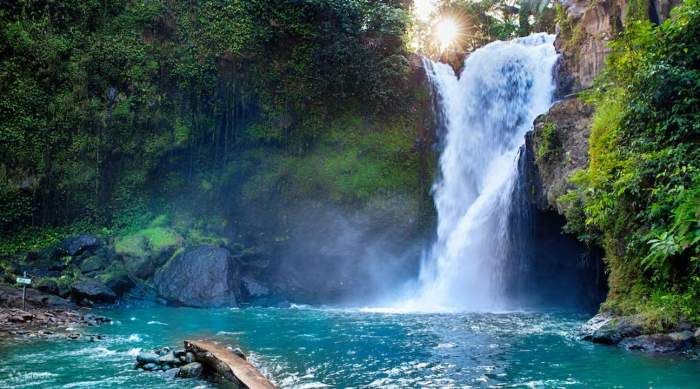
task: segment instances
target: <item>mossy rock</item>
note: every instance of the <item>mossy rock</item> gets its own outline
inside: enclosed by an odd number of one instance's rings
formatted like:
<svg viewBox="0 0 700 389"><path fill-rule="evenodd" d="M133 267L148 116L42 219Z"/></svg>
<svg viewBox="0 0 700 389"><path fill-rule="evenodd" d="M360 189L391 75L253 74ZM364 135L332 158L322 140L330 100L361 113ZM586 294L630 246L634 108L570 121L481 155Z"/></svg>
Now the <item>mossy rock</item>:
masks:
<svg viewBox="0 0 700 389"><path fill-rule="evenodd" d="M115 252L122 255L140 257L146 256L148 251L148 241L144 236L137 234L130 235L116 238L114 245Z"/></svg>
<svg viewBox="0 0 700 389"><path fill-rule="evenodd" d="M89 273L98 271L103 269L107 266L107 261L102 256L97 255L86 258L81 264L80 268L83 273Z"/></svg>
<svg viewBox="0 0 700 389"><path fill-rule="evenodd" d="M111 289L119 296L120 296L132 289L135 285L135 283L123 265L119 264L113 264L102 274L97 279L102 282Z"/></svg>

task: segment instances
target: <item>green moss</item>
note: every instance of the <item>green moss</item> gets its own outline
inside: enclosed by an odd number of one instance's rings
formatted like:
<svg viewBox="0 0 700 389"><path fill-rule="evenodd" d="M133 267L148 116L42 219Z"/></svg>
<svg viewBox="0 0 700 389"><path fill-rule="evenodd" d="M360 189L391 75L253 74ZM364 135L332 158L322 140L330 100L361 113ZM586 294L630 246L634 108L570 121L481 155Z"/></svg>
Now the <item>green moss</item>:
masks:
<svg viewBox="0 0 700 389"><path fill-rule="evenodd" d="M166 228L158 227L143 230L138 232L147 239L150 248L155 251L160 251L169 247L177 246L182 243L182 238L174 231Z"/></svg>
<svg viewBox="0 0 700 389"><path fill-rule="evenodd" d="M550 122L546 122L540 134L540 139L541 143L536 152L536 159L539 161L546 161L551 159L559 152L561 145L557 133L557 128L555 124Z"/></svg>
<svg viewBox="0 0 700 389"><path fill-rule="evenodd" d="M141 230L129 235L118 237L115 240L115 251L120 254L135 256L144 256L150 253L158 253L170 248L180 245L183 241L181 236L171 229L162 227L153 227Z"/></svg>
<svg viewBox="0 0 700 389"><path fill-rule="evenodd" d="M124 236L115 238L114 245L115 250L118 254L134 256L146 256L148 248L148 244L146 238L139 234L134 234L132 235Z"/></svg>

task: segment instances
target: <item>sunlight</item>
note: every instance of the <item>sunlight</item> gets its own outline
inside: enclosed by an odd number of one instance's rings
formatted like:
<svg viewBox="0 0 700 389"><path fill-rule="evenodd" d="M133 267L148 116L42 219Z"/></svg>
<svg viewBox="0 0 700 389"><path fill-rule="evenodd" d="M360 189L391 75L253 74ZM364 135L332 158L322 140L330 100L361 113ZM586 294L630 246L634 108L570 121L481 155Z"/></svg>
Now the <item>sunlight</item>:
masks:
<svg viewBox="0 0 700 389"><path fill-rule="evenodd" d="M427 22L430 18L432 14L437 8L437 0L415 0L414 2L413 13L417 19L423 22Z"/></svg>
<svg viewBox="0 0 700 389"><path fill-rule="evenodd" d="M439 45L442 52L446 51L449 47L455 44L460 33L460 26L454 18L449 17L445 17L436 23L434 33Z"/></svg>

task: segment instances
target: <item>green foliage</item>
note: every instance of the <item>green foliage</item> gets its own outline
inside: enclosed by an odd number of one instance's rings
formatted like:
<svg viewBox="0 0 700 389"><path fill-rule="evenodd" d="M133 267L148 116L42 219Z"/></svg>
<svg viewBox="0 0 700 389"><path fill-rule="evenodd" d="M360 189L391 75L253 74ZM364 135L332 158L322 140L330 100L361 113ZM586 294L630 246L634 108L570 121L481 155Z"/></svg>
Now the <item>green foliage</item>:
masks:
<svg viewBox="0 0 700 389"><path fill-rule="evenodd" d="M331 127L324 131L315 148L300 156L266 155L265 160L260 162L266 164L260 173L254 175L243 188L243 196L249 201L264 201L281 192L291 200L309 197L321 198L328 196L336 202L348 204L366 201L384 191L395 191L413 193L419 193L418 172L419 156L414 147L415 123L397 118L393 118L374 124L379 128L374 128L355 115L333 121Z"/></svg>
<svg viewBox="0 0 700 389"><path fill-rule="evenodd" d="M697 108L700 104L700 3L696 0L690 0L677 10L674 17L657 27L642 21L631 21L622 37L614 42L606 70L588 97L596 107L590 142L590 165L586 171L575 176L574 181L580 189L565 196L586 220L574 222L569 228L588 235L595 231L595 239L604 246L609 269L611 289L608 307L628 312L642 312L650 316L685 317L699 322L700 272L699 261L700 249L700 112Z"/></svg>
<svg viewBox="0 0 700 389"><path fill-rule="evenodd" d="M541 139L540 140L541 144L536 151L536 159L545 161L550 159L557 153L561 146L559 139L557 135L557 129L555 123L549 122L544 124L544 126L540 135Z"/></svg>
<svg viewBox="0 0 700 389"><path fill-rule="evenodd" d="M284 184L311 191L329 187L333 200L364 199L383 188L403 185L398 181L413 174L396 168L415 169L412 135L395 129L372 128L344 144L339 154L329 142L336 117L354 115L368 122L382 122L384 115L409 116L416 85L404 39L410 21L407 1L341 0L269 1L265 0L199 1L100 2L71 0L59 2L11 2L0 5L0 204L0 238L4 252L47 244L49 240L18 232L24 230L49 234L54 227L113 236L135 233L169 207L197 204L199 214L231 213L233 207L248 207L240 193L277 195ZM121 241L125 251L139 251L139 241ZM306 183L317 174L320 185ZM365 163L364 152L377 156ZM383 142L392 149L382 152Z"/></svg>

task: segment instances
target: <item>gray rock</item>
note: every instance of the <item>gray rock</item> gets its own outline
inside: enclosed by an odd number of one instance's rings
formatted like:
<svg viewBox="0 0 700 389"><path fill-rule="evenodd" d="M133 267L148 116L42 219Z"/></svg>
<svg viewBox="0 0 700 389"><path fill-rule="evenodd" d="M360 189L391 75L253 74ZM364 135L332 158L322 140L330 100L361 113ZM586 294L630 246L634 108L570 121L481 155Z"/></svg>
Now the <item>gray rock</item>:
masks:
<svg viewBox="0 0 700 389"><path fill-rule="evenodd" d="M106 286L115 292L119 296L123 295L136 286L135 282L123 268L116 269L111 267L106 273L100 276L100 280L104 282Z"/></svg>
<svg viewBox="0 0 700 389"><path fill-rule="evenodd" d="M203 371L203 365L198 362L192 362L181 367L178 374L178 377L185 378L196 378L200 377Z"/></svg>
<svg viewBox="0 0 700 389"><path fill-rule="evenodd" d="M700 328L699 328L695 330L694 335L694 340L696 344L700 345Z"/></svg>
<svg viewBox="0 0 700 389"><path fill-rule="evenodd" d="M162 365L175 366L180 364L180 363L179 359L175 356L173 352L171 351L164 355L159 358L158 363Z"/></svg>
<svg viewBox="0 0 700 389"><path fill-rule="evenodd" d="M84 299L89 299L90 301L102 303L112 303L117 300L117 296L114 291L98 280L92 279L81 279L71 286L71 295L78 303Z"/></svg>
<svg viewBox="0 0 700 389"><path fill-rule="evenodd" d="M154 371L158 369L158 365L154 363L148 363L144 365L143 364L143 369L149 371Z"/></svg>
<svg viewBox="0 0 700 389"><path fill-rule="evenodd" d="M107 266L104 260L101 256L92 256L84 260L80 267L81 271L84 273L89 273L98 271L103 269Z"/></svg>
<svg viewBox="0 0 700 389"><path fill-rule="evenodd" d="M61 248L71 256L75 256L80 254L87 250L92 249L98 248L101 244L100 239L96 237L91 235L86 235L85 234L72 237L70 237L64 240L61 246Z"/></svg>
<svg viewBox="0 0 700 389"><path fill-rule="evenodd" d="M154 283L158 293L172 304L197 307L208 307L235 306L237 302L237 296L240 292L240 286L238 276L239 270L237 262L230 255L228 249L206 246L188 248L177 254L160 269L156 272Z"/></svg>
<svg viewBox="0 0 700 389"><path fill-rule="evenodd" d="M123 260L127 271L134 276L143 279L145 279L153 275L155 270L155 266L152 260L149 256L138 257L134 256L126 256Z"/></svg>
<svg viewBox="0 0 700 389"><path fill-rule="evenodd" d="M635 337L641 334L643 328L641 316L616 316L608 312L604 312L595 316L586 323L582 328L582 338L595 343L608 344L616 344L626 338Z"/></svg>
<svg viewBox="0 0 700 389"><path fill-rule="evenodd" d="M266 296L270 294L270 289L249 276L245 276L241 278L241 283L243 294L251 298L262 297Z"/></svg>
<svg viewBox="0 0 700 389"><path fill-rule="evenodd" d="M137 356L137 363L140 365L144 365L150 363L154 363L152 364L158 363L159 357L156 353L152 352L145 352L141 351Z"/></svg>
<svg viewBox="0 0 700 389"><path fill-rule="evenodd" d="M694 334L688 330L682 332L678 332L666 334L661 334L643 335L623 340L620 345L628 350L634 350L655 353L672 353L686 351L693 345Z"/></svg>
<svg viewBox="0 0 700 389"><path fill-rule="evenodd" d="M174 379L178 374L180 370L179 368L172 368L164 371L164 376L169 379Z"/></svg>
<svg viewBox="0 0 700 389"><path fill-rule="evenodd" d="M195 362L195 358L193 353L189 352L186 352L185 356L185 360L183 361L187 364L191 364L189 363Z"/></svg>

